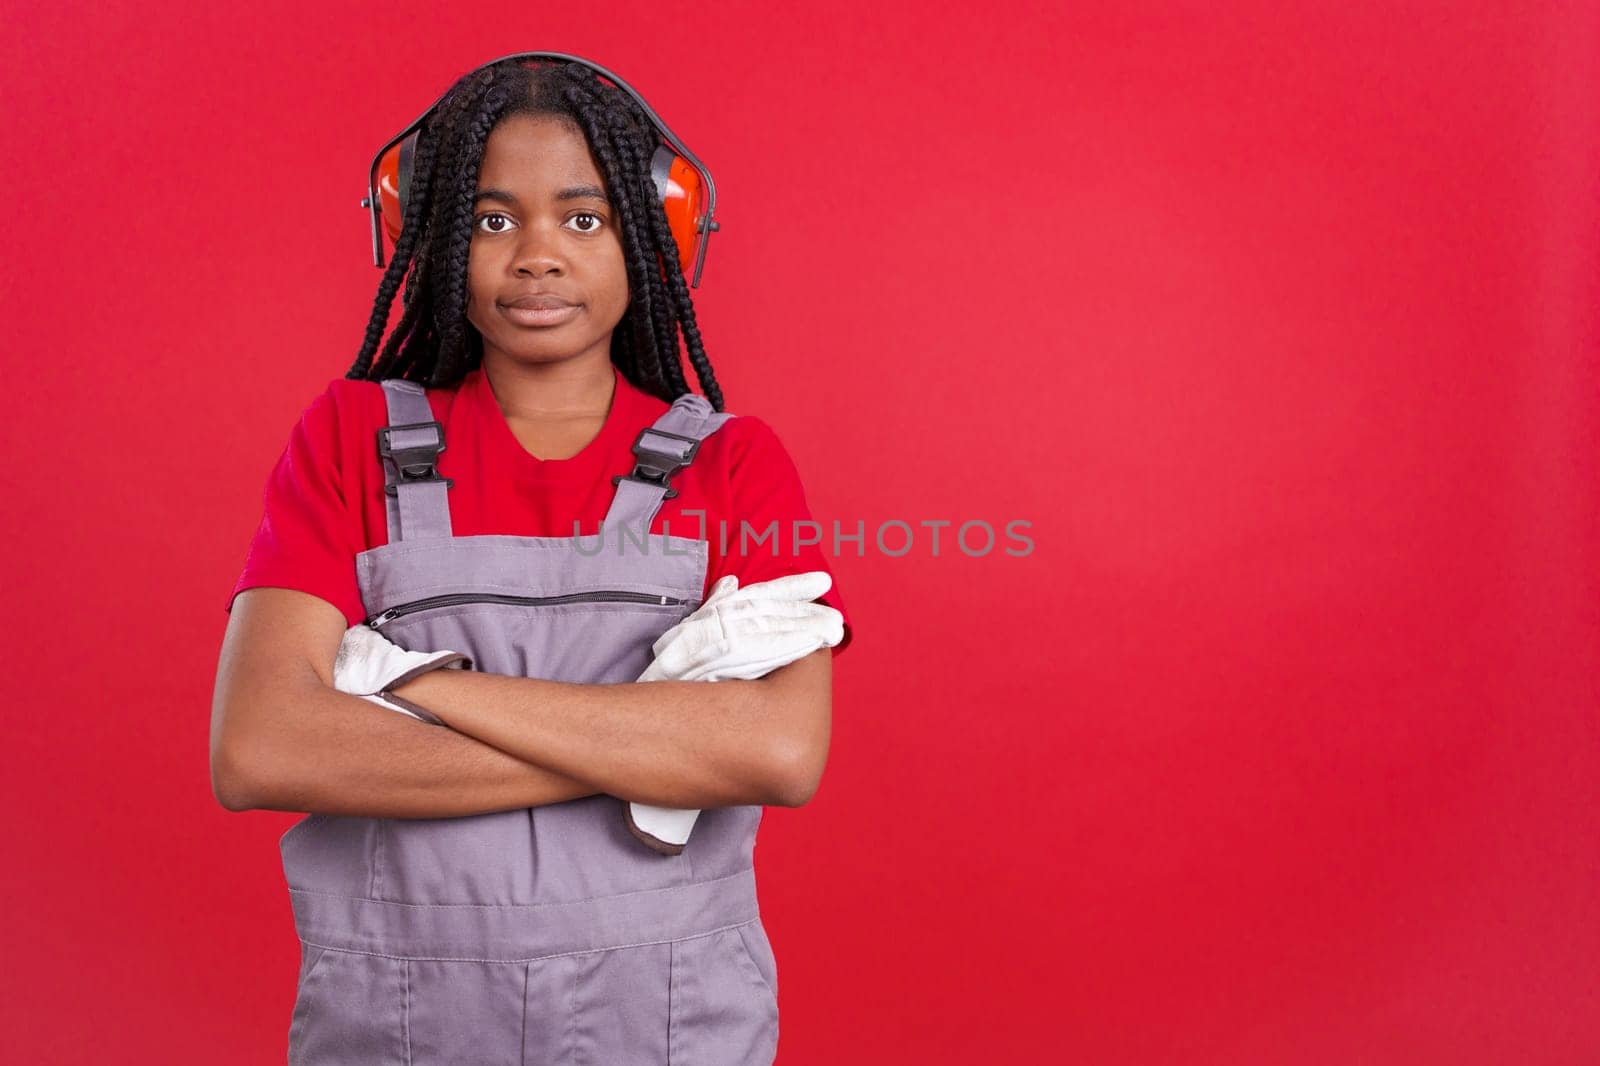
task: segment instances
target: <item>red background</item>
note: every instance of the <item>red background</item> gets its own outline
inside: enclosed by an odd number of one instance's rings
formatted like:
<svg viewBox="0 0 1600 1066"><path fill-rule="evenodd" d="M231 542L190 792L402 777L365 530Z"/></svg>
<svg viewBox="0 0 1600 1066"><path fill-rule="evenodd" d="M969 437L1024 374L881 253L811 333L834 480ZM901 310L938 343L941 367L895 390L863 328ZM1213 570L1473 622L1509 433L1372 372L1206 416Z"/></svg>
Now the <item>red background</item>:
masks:
<svg viewBox="0 0 1600 1066"><path fill-rule="evenodd" d="M1600 1060L1597 428L1600 424L1600 10L1595 3L1177 4L821 5L750 10L639 4L530 7L10 4L0 59L7 219L8 697L2 884L9 917L0 1009L8 1062L282 1062L298 954L275 842L293 814L223 811L210 794L207 741L224 603L259 515L261 486L301 408L355 358L378 279L359 202L371 153L472 65L536 47L588 55L630 80L713 170L722 220L695 303L731 411L761 414L783 435L823 521L1031 521L1032 555L969 557L920 533L912 553L835 560L858 634L837 668L832 758L808 807L769 810L757 854L761 904L781 969L782 1063L1585 1063Z"/></svg>

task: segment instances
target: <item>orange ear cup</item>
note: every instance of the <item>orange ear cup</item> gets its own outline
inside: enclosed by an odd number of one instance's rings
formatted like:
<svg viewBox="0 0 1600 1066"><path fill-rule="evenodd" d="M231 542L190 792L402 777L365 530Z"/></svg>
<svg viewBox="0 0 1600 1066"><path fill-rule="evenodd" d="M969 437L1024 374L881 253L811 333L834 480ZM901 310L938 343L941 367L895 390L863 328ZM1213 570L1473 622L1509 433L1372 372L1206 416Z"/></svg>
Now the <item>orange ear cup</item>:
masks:
<svg viewBox="0 0 1600 1066"><path fill-rule="evenodd" d="M687 273L693 267L698 236L698 220L705 215L707 209L704 185L699 174L688 162L663 145L657 149L656 160L658 167L664 156L668 163L668 176L664 189L658 181L658 188L669 224L679 251L682 270Z"/></svg>
<svg viewBox="0 0 1600 1066"><path fill-rule="evenodd" d="M694 265L698 236L697 220L706 212L706 190L698 171L664 144L657 148L652 168L654 179L678 250L681 269L687 274ZM398 242L402 228L407 190L410 184L410 161L418 134L413 133L383 154L377 167L377 185L384 229L392 244Z"/></svg>
<svg viewBox="0 0 1600 1066"><path fill-rule="evenodd" d="M384 230L388 235L392 244L396 243L401 232L405 201L401 194L401 183L399 169L401 150L405 148L408 154L415 142L417 134L413 134L382 155L377 168L377 186Z"/></svg>

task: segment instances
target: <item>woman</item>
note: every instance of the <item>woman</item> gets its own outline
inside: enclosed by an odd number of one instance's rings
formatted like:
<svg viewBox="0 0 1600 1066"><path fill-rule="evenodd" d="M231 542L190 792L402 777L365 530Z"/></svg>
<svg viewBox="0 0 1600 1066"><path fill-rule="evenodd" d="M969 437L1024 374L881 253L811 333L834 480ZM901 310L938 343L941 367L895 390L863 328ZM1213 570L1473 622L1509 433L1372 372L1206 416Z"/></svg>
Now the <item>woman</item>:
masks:
<svg viewBox="0 0 1600 1066"><path fill-rule="evenodd" d="M290 1039L290 1062L441 1062L770 1063L777 1044L777 968L757 908L752 853L763 804L802 805L814 792L827 756L832 657L849 644L849 620L835 588L820 598L843 618L842 640L755 680L638 683L658 642L731 574L746 586L828 568L798 526L811 521L797 472L777 436L759 418L728 415L699 335L682 269L685 240L668 219L653 172L663 129L627 88L604 84L585 62L538 53L504 58L463 76L420 121L401 227L357 362L307 408L267 485L265 514L237 586L219 672L212 755L219 796L228 807L313 811L280 842L303 956ZM426 671L392 690L450 728L383 711L334 689L332 663L346 628L365 624L408 652L461 652L475 669ZM624 806L702 810L685 845L652 849ZM408 278L403 316L374 361L401 279ZM688 391L677 350L680 327L704 397ZM748 551L745 529L777 536Z"/></svg>

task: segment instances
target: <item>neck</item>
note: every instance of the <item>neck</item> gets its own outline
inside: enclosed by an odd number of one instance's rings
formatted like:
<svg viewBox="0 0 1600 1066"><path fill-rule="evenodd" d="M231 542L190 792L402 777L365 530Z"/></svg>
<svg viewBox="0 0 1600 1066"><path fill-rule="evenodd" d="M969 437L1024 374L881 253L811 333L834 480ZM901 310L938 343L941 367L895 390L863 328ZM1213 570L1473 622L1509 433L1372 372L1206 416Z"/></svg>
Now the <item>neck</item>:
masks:
<svg viewBox="0 0 1600 1066"><path fill-rule="evenodd" d="M551 363L520 363L503 359L492 359L486 354L482 364L483 372L504 415L509 419L535 420L607 413L613 400L618 374L609 359L580 358Z"/></svg>

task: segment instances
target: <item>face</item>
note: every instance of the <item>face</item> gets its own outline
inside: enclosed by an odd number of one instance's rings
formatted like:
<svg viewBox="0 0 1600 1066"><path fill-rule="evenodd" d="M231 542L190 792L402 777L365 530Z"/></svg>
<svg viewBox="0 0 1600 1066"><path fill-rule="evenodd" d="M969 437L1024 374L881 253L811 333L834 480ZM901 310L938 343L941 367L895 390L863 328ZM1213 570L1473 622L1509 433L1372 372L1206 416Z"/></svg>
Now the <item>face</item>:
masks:
<svg viewBox="0 0 1600 1066"><path fill-rule="evenodd" d="M629 305L629 290L618 219L583 135L576 126L553 116L517 114L504 118L489 135L480 169L468 266L469 303L467 318L483 337L485 365L501 361L528 364L549 364L592 358L609 362L611 334ZM550 309L513 307L513 301L553 297L572 305Z"/></svg>

